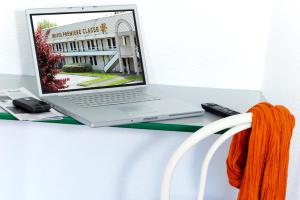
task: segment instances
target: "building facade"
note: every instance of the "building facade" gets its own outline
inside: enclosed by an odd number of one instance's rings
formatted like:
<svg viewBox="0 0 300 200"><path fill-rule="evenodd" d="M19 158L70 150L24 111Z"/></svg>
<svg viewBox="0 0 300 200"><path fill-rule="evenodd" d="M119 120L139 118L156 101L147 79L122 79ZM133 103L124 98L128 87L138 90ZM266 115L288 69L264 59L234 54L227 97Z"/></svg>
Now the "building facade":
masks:
<svg viewBox="0 0 300 200"><path fill-rule="evenodd" d="M70 64L89 63L95 71L99 71L107 73L110 72L114 72L140 75L142 69L141 64L141 60L139 52L139 47L136 34L136 30L132 11L124 13L118 14L110 16L56 27L44 30L48 35L48 41L52 46L54 52L62 54L64 57L61 65Z"/></svg>

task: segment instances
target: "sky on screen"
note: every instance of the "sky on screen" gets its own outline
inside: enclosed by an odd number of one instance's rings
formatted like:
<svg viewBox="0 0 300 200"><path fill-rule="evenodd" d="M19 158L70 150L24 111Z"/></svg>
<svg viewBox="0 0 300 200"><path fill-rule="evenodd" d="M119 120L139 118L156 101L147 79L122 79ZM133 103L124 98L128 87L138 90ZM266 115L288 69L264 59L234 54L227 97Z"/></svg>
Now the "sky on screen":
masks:
<svg viewBox="0 0 300 200"><path fill-rule="evenodd" d="M32 17L32 18L35 30L36 29L38 22L42 21L45 19L49 20L50 22L54 22L59 26L61 26L74 23L90 20L105 17L115 15L115 13L113 12L105 12L101 13L99 12L97 13L89 13L71 14L64 14L46 15L36 15Z"/></svg>

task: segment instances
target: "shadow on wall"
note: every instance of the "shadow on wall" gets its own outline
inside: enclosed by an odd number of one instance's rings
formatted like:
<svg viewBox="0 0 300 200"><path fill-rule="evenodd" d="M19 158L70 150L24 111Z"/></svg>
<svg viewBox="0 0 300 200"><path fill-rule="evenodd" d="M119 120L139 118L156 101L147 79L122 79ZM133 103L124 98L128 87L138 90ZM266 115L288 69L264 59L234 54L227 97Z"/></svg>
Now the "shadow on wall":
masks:
<svg viewBox="0 0 300 200"><path fill-rule="evenodd" d="M231 140L230 138L217 150L212 159L209 165L206 183L205 192L205 198L212 200L215 199L237 199L237 190L229 185L227 176L226 165L226 161ZM219 135L213 135L198 143L194 148L194 165L193 173L189 175L194 176L194 184L196 187L197 193L198 191L202 164L208 150L212 145L219 137Z"/></svg>
<svg viewBox="0 0 300 200"><path fill-rule="evenodd" d="M34 65L32 57L31 48L31 44L28 30L26 17L25 12L25 10L20 10L15 12L16 27L17 37L16 39L18 46L17 50L19 51L18 53L21 66L20 66L22 74L30 75L34 75Z"/></svg>

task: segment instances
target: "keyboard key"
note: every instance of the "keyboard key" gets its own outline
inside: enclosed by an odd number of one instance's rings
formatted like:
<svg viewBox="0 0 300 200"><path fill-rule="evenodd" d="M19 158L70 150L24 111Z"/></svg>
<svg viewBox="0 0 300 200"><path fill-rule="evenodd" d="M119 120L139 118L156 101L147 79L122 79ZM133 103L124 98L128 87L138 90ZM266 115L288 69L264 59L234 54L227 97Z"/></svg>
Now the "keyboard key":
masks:
<svg viewBox="0 0 300 200"><path fill-rule="evenodd" d="M110 92L96 93L80 95L69 95L64 97L64 98L77 105L85 108L112 105L131 103L160 100L159 99L159 98L146 94L144 90L138 89L133 89L135 90L130 90L118 91Z"/></svg>

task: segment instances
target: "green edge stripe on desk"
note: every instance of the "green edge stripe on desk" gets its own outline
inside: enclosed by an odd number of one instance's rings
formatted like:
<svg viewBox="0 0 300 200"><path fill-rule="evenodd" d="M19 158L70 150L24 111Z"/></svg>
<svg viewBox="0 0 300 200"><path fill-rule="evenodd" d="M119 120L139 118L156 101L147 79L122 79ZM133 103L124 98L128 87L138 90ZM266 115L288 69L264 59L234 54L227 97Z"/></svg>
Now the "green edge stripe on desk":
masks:
<svg viewBox="0 0 300 200"><path fill-rule="evenodd" d="M203 126L188 125L174 124L167 124L155 122L144 122L140 123L137 123L121 125L114 126L112 127L127 128L143 129L154 130L170 131L189 132L195 132L199 129L203 127ZM67 116L60 120L56 120L38 121L41 122L52 123L67 124L71 124L82 125L81 123L70 117ZM7 120L17 120L15 117L8 113L0 113L0 119ZM227 130L225 130L217 133L217 134L221 134L225 132Z"/></svg>

